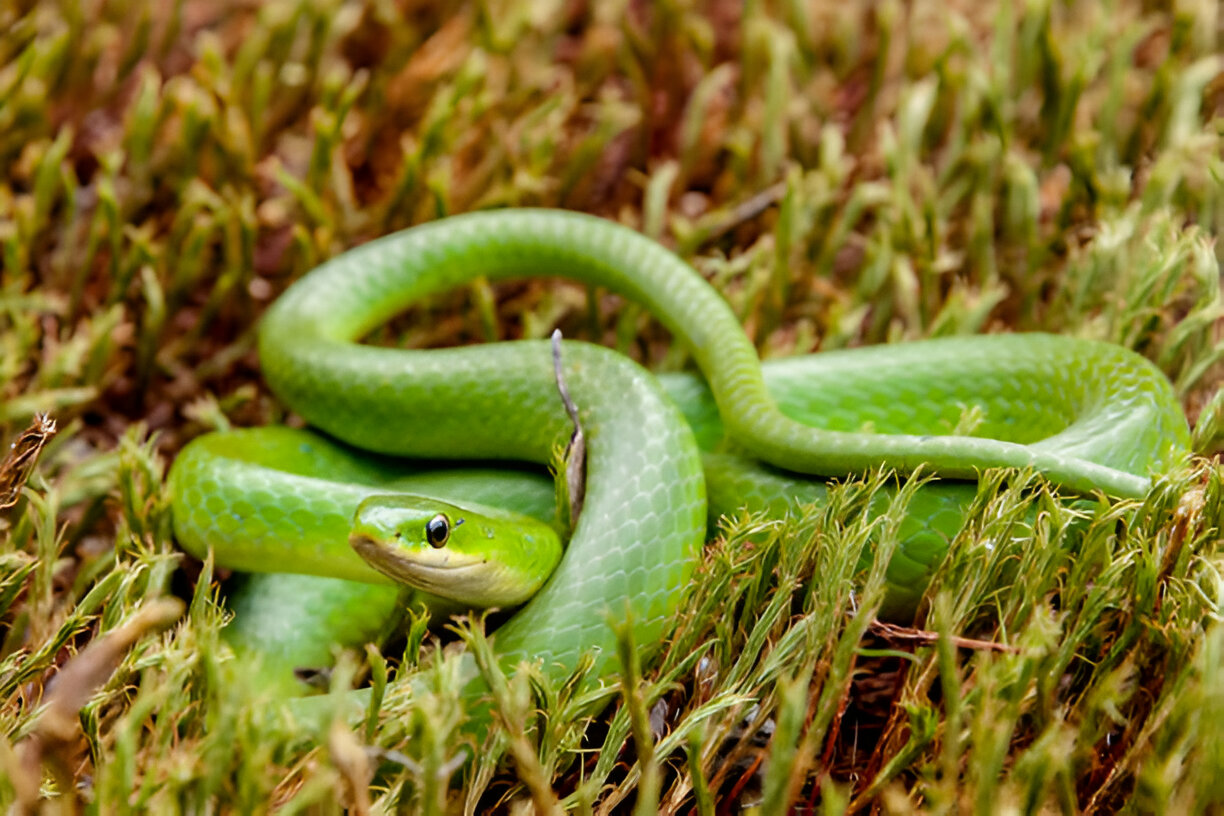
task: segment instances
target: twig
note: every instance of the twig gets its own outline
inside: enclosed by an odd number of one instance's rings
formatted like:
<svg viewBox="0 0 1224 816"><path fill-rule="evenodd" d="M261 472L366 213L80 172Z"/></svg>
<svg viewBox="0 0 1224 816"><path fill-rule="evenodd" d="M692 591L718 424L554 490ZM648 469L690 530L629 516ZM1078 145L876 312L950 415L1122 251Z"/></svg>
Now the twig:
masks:
<svg viewBox="0 0 1224 816"><path fill-rule="evenodd" d="M40 413L35 415L33 423L11 443L8 454L0 465L0 510L11 508L17 503L22 489L34 467L43 448L56 432L56 421L48 414Z"/></svg>
<svg viewBox="0 0 1224 816"><path fill-rule="evenodd" d="M876 621L871 624L871 631L878 636L891 640L928 645L936 643L940 637L938 633L927 630L923 630ZM974 650L1018 653L1021 649L1012 645L955 636L950 636L949 640L955 647Z"/></svg>
<svg viewBox="0 0 1224 816"><path fill-rule="evenodd" d="M585 437L583 433L577 408L571 397L563 374L561 358L561 330L555 329L551 337L553 362L555 379L560 396L573 426L573 430L564 455L564 475L569 505L569 517L571 526L575 523L581 511L585 493Z"/></svg>

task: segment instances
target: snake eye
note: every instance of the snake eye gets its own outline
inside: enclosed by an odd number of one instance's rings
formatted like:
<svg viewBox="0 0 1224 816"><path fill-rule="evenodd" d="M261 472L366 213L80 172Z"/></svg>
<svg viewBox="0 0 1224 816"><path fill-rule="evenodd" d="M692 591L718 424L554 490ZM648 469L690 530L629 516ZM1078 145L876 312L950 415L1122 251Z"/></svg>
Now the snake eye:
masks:
<svg viewBox="0 0 1224 816"><path fill-rule="evenodd" d="M427 540L432 547L439 548L445 546L450 534L450 525L447 517L443 514L438 514L427 522L425 530Z"/></svg>

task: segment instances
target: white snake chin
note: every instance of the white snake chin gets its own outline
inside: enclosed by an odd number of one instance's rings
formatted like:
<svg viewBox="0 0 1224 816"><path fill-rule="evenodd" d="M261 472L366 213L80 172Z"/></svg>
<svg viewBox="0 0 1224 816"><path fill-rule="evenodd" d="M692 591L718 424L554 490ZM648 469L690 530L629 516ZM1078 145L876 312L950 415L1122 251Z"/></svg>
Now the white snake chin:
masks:
<svg viewBox="0 0 1224 816"><path fill-rule="evenodd" d="M462 598L470 606L482 605L473 600L487 594L487 586L496 575L496 571L488 568L488 560L453 552L446 548L423 550L410 557L396 547L389 546L370 536L353 534L350 539L350 545L368 563L393 580L419 590L449 599Z"/></svg>

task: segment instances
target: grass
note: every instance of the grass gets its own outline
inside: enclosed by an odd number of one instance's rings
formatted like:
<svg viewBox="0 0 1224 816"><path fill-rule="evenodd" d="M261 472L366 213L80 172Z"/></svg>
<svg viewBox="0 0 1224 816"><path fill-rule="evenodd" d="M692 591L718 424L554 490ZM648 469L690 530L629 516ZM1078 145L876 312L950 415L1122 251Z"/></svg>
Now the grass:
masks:
<svg viewBox="0 0 1224 816"><path fill-rule="evenodd" d="M0 804L24 812L310 811L697 812L1217 812L1224 804L1224 629L1221 625L1224 414L1220 231L1224 224L1224 25L1216 4L1054 3L576 3L481 0L461 5L387 1L61 2L0 4L0 436L12 439L41 411L59 422L19 500L0 520ZM317 262L378 234L454 212L501 205L566 206L618 219L670 244L723 291L765 356L980 331L1043 330L1116 341L1150 357L1168 374L1194 425L1195 461L1139 502L1100 503L1070 547L1071 517L1038 482L989 480L911 627L883 628L873 619L899 504L877 523L859 513L879 478L849 484L802 520L730 519L712 540L684 614L656 665L630 667L604 715L587 723L581 688L523 671L497 685L498 728L458 782L464 741L451 661L430 663L430 699L405 700L394 671L415 662L418 636L404 654L343 659L332 680L338 691L359 671L379 688L364 724L296 721L234 686L211 565L187 560L170 541L164 473L176 449L202 430L283 420L258 374L251 328L268 301ZM684 366L686 357L640 309L575 289L535 281L441 297L387 335L421 345L565 332L602 341L658 369ZM1034 502L1044 509L1030 537L1016 538L1016 523ZM877 547L876 567L856 576L857 551ZM479 653L479 627L462 634Z"/></svg>

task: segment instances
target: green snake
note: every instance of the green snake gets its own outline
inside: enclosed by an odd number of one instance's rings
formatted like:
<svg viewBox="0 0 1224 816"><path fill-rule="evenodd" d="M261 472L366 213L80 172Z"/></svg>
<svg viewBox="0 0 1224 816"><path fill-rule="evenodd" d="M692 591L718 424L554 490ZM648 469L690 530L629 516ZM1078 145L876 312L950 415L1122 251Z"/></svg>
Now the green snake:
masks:
<svg viewBox="0 0 1224 816"><path fill-rule="evenodd" d="M894 610L912 609L974 494L973 479L988 467L1032 468L1069 492L1142 497L1155 477L1182 459L1189 445L1187 425L1168 380L1148 360L1113 344L1043 335L1007 335L945 339L795 357L763 365L727 302L689 266L657 243L612 222L563 211L503 210L452 217L373 241L327 261L288 289L269 309L259 330L259 356L268 385L293 410L330 437L278 428L204 435L185 448L171 469L174 529L184 549L240 570L315 573L255 579L236 602L239 638L270 642L281 664L327 659L327 646L306 645L313 622L326 623L332 636L359 642L383 630L399 590L317 576L378 581L345 540L355 507L371 495L397 490L433 493L446 501L509 505L553 526L551 481L516 469L523 462L545 467L574 430L556 391L550 349L543 340L424 351L375 347L358 342L384 322L430 295L477 280L556 275L615 292L646 306L690 352L701 374L657 377L609 349L566 341L563 372L587 440L585 501L560 562L546 584L495 632L493 646L503 666L534 659L557 678L568 677L584 654L594 654L593 679L608 680L618 671L612 620L629 620L641 649L657 649L693 576L710 520L741 509L785 514L822 497L826 478L885 468L948 478L922 488L911 503L899 551L887 569ZM480 469L452 469L438 460L479 460Z"/></svg>

